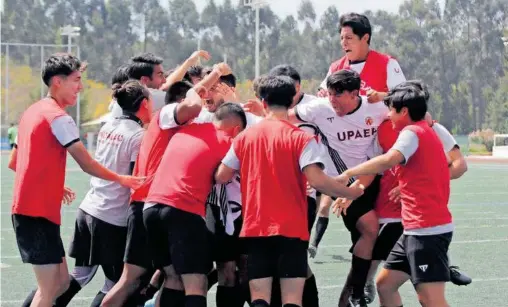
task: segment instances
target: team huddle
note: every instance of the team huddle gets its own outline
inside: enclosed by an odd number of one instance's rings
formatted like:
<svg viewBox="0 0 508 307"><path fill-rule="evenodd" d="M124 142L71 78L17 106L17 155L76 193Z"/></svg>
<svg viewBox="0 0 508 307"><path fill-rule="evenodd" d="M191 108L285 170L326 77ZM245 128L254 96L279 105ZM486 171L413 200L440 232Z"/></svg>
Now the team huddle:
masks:
<svg viewBox="0 0 508 307"><path fill-rule="evenodd" d="M254 81L255 98L242 102L235 93L236 78L226 62L202 67L197 62L211 60L207 51L196 51L178 67L165 73L162 59L147 52L134 57L113 74L110 115L100 129L93 158L80 140L79 129L64 109L75 104L78 93L82 90L81 75L87 66L71 54L53 54L45 63L41 78L49 88L47 97L31 105L22 115L8 166L16 173L12 211L12 221L22 261L33 265L38 288L29 294L22 306L66 306L92 280L100 266L106 279L90 306L144 306L207 307L207 292L217 282L216 307L255 306L318 307L319 298L316 280L307 259L315 257L328 224L330 210L342 219L351 237L351 267L337 302L340 307L368 306L378 296L381 307L403 306L398 288L410 279L422 306L446 306L445 282L466 286L472 280L450 264L448 253L454 227L448 206L451 179L460 178L468 167L453 136L427 113L430 95L422 81L407 81L397 60L369 48L372 29L367 17L353 13L341 16L339 28L344 57L332 64L316 96L302 92L300 74L292 65L278 65ZM60 231L62 203L70 204L77 196L65 184L67 151L84 171L91 175L90 188L78 208L68 254L76 263L69 275Z"/></svg>

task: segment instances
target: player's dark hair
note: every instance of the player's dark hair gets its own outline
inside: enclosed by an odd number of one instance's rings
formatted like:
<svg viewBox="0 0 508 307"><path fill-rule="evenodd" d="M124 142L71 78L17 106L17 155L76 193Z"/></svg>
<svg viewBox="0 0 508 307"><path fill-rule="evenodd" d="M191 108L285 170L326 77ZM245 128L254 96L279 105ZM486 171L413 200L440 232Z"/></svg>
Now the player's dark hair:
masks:
<svg viewBox="0 0 508 307"><path fill-rule="evenodd" d="M186 97L186 93L192 88L193 88L193 84L187 81L178 81L171 85L166 93L165 98L165 104L169 104L171 103L178 102Z"/></svg>
<svg viewBox="0 0 508 307"><path fill-rule="evenodd" d="M359 91L361 86L361 81L360 76L356 71L344 69L330 75L327 79L326 83L328 89L333 89L338 95L346 91L351 92L355 90Z"/></svg>
<svg viewBox="0 0 508 307"><path fill-rule="evenodd" d="M238 104L230 102L227 102L218 107L214 114L216 120L219 121L234 117L235 117L241 121L242 125L242 129L245 129L247 125L247 121L245 113L242 107Z"/></svg>
<svg viewBox="0 0 508 307"><path fill-rule="evenodd" d="M139 80L144 76L151 79L154 71L154 67L163 63L162 58L158 57L151 53L144 53L131 58L131 62L129 66L128 72L129 78Z"/></svg>
<svg viewBox="0 0 508 307"><path fill-rule="evenodd" d="M415 87L422 91L427 102L428 102L430 98L430 94L427 85L420 80L407 80L405 83L408 85L414 86Z"/></svg>
<svg viewBox="0 0 508 307"><path fill-rule="evenodd" d="M265 77L267 76L265 75L261 75L253 80L252 88L254 93L256 97L256 98L261 99L261 97L259 91L259 84L261 80Z"/></svg>
<svg viewBox="0 0 508 307"><path fill-rule="evenodd" d="M423 89L426 87L422 84L414 83L416 81L409 82L404 82L398 85L388 92L388 95L384 99L385 105L394 109L395 109L398 114L404 106L408 111L410 119L414 122L423 120L427 111L427 106L428 92L426 93Z"/></svg>
<svg viewBox="0 0 508 307"><path fill-rule="evenodd" d="M369 34L368 44L370 44L372 33L372 28L369 19L365 15L354 13L348 13L341 16L339 20L339 33L343 27L350 27L353 33L361 39L364 35Z"/></svg>
<svg viewBox="0 0 508 307"><path fill-rule="evenodd" d="M136 113L139 109L143 100L150 98L150 93L146 87L142 85L139 81L135 80L129 80L122 85L118 84L114 86L113 92L113 96L117 102L124 112L129 113Z"/></svg>
<svg viewBox="0 0 508 307"><path fill-rule="evenodd" d="M230 87L235 88L236 86L236 77L232 74L228 74L230 75L225 75L220 77L219 80L222 83L224 83ZM207 75L211 73L213 70L213 68L211 67L207 67L203 68L203 75Z"/></svg>
<svg viewBox="0 0 508 307"><path fill-rule="evenodd" d="M267 76L260 79L259 82L258 89L261 99L263 99L270 108L283 108L288 109L293 102L293 98L296 94L294 82L290 77L284 76Z"/></svg>
<svg viewBox="0 0 508 307"><path fill-rule="evenodd" d="M272 68L268 74L274 76L287 76L294 80L296 82L300 83L301 81L301 77L297 70L293 67L289 65L285 64L281 64L283 65L278 65Z"/></svg>
<svg viewBox="0 0 508 307"><path fill-rule="evenodd" d="M188 69L183 78L183 80L187 81L192 83L192 77L196 77L201 78L203 74L203 67L200 65L194 65L196 66L192 66Z"/></svg>
<svg viewBox="0 0 508 307"><path fill-rule="evenodd" d="M48 58L44 64L42 71L42 78L46 86L50 86L51 79L56 76L68 77L68 76L77 71L82 71L86 69L86 64L84 64L76 57L70 54L66 53L55 53Z"/></svg>
<svg viewBox="0 0 508 307"><path fill-rule="evenodd" d="M120 85L126 82L129 78L128 72L129 66L128 64L123 64L116 70L112 77L111 82L112 87L116 84L120 84Z"/></svg>

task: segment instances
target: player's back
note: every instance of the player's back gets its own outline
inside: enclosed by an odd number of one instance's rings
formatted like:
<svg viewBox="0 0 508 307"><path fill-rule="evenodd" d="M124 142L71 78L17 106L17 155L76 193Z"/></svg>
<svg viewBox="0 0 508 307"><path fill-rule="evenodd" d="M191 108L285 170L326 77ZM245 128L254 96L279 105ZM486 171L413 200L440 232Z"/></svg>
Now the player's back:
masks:
<svg viewBox="0 0 508 307"><path fill-rule="evenodd" d="M281 235L308 240L308 232L307 227L299 227L299 225L307 225L306 181L299 165L300 156L306 146L313 137L288 122L280 120L265 119L238 136L234 143L234 151L240 161L240 172L242 196L242 202L244 206L244 225L241 235L247 237ZM259 227L259 223L264 225Z"/></svg>

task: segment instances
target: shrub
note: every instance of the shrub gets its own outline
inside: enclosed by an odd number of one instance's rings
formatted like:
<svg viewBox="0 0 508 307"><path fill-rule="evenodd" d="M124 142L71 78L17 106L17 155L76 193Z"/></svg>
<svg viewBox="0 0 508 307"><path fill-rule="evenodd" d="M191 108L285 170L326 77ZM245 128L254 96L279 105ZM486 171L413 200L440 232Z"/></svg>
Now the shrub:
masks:
<svg viewBox="0 0 508 307"><path fill-rule="evenodd" d="M473 144L478 144L483 145L486 147L487 151L492 152L492 150L494 142L494 131L491 129L485 129L481 130L473 131L473 132L469 134L468 138L470 143Z"/></svg>

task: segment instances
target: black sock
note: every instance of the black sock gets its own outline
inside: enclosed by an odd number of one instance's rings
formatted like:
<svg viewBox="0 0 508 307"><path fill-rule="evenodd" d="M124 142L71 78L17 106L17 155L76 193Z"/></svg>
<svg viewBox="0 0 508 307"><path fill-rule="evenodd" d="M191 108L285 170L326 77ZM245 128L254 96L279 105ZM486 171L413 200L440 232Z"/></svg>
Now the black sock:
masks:
<svg viewBox="0 0 508 307"><path fill-rule="evenodd" d="M239 285L241 292L242 299L245 304L246 301L249 305L250 307L251 301L250 288L248 283L246 283ZM27 307L29 307L28 305Z"/></svg>
<svg viewBox="0 0 508 307"><path fill-rule="evenodd" d="M357 299L362 298L364 294L364 289L367 279L371 264L372 260L363 259L353 254L352 261L352 273L351 271L352 278L352 282L351 284L353 291L352 297Z"/></svg>
<svg viewBox="0 0 508 307"><path fill-rule="evenodd" d="M158 288L151 284L149 284L146 288L144 296L148 299L147 300L151 299L159 289L160 288Z"/></svg>
<svg viewBox="0 0 508 307"><path fill-rule="evenodd" d="M100 307L104 298L106 295L106 293L104 293L101 291L99 291L95 297L91 304L91 307Z"/></svg>
<svg viewBox="0 0 508 307"><path fill-rule="evenodd" d="M207 300L205 296L195 295L189 295L185 296L185 307L206 307L207 305Z"/></svg>
<svg viewBox="0 0 508 307"><path fill-rule="evenodd" d="M72 299L82 288L80 284L71 276L70 279L70 283L68 289L61 295L57 298L55 302L54 307L64 307L68 305Z"/></svg>
<svg viewBox="0 0 508 307"><path fill-rule="evenodd" d="M327 228L329 222L329 218L327 217L318 217L318 219L316 223L315 234L312 239L311 245L317 247L322 239Z"/></svg>
<svg viewBox="0 0 508 307"><path fill-rule="evenodd" d="M210 290L213 286L215 284L218 282L218 273L216 269L214 269L207 275L208 281L208 290Z"/></svg>
<svg viewBox="0 0 508 307"><path fill-rule="evenodd" d="M185 302L185 292L182 290L177 290L166 288L165 287L160 291L162 291L160 299L160 306L169 307L180 307L184 306Z"/></svg>
<svg viewBox="0 0 508 307"><path fill-rule="evenodd" d="M253 307L269 307L272 306L265 301L266 300L259 299L254 301L253 301L250 306Z"/></svg>
<svg viewBox="0 0 508 307"><path fill-rule="evenodd" d="M319 302L318 291L315 277L313 274L311 277L306 280L303 293L302 304L305 307L319 307Z"/></svg>
<svg viewBox="0 0 508 307"><path fill-rule="evenodd" d="M220 284L217 288L216 299L216 307L243 307L245 301L242 301L241 292L240 287L234 287L220 286Z"/></svg>
<svg viewBox="0 0 508 307"><path fill-rule="evenodd" d="M21 306L24 307L30 307L30 306L32 302L34 297L37 290L38 289L36 289L29 293L29 294L25 300L22 304Z"/></svg>

